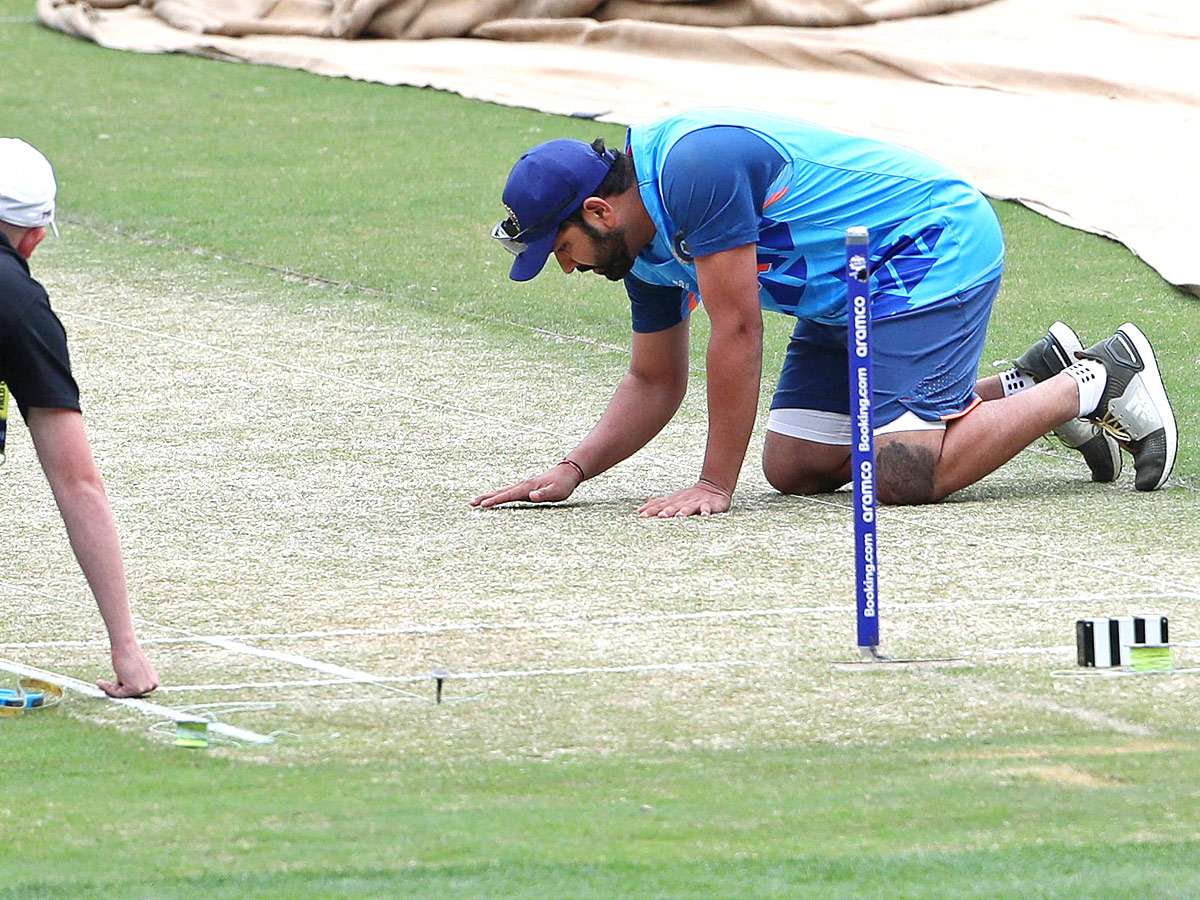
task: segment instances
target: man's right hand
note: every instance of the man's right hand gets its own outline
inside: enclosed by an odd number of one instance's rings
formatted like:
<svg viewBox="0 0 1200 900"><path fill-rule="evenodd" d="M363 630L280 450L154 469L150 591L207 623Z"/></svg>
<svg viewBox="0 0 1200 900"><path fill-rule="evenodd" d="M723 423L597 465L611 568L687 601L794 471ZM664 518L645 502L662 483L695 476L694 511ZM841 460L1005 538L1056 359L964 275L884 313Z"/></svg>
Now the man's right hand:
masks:
<svg viewBox="0 0 1200 900"><path fill-rule="evenodd" d="M479 495L470 500L470 505L480 507L489 507L517 501L526 501L536 503L555 502L567 499L582 481L582 477L575 467L566 463L561 463L535 476L531 477L511 486Z"/></svg>
<svg viewBox="0 0 1200 900"><path fill-rule="evenodd" d="M112 664L118 681L97 680L96 685L111 697L122 698L141 697L155 690L160 683L156 670L140 646L135 643L130 646L119 648L114 646L112 650Z"/></svg>

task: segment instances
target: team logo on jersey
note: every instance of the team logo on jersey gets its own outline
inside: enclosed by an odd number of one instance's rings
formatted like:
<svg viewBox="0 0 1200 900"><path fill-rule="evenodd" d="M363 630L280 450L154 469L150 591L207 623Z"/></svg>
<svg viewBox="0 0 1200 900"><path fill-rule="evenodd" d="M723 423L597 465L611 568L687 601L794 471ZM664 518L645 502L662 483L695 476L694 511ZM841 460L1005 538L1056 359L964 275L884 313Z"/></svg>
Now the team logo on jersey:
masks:
<svg viewBox="0 0 1200 900"><path fill-rule="evenodd" d="M674 255L680 262L689 264L695 261L681 229L674 236L672 244L672 251Z"/></svg>

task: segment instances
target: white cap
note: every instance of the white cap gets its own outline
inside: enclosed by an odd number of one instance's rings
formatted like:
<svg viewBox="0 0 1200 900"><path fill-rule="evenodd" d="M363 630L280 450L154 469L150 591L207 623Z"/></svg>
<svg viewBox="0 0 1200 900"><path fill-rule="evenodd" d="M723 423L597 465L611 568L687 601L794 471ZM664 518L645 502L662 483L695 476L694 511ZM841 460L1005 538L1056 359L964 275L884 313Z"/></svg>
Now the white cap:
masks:
<svg viewBox="0 0 1200 900"><path fill-rule="evenodd" d="M50 227L58 234L54 218L57 187L53 169L44 155L24 141L14 138L0 138L0 221L25 228Z"/></svg>

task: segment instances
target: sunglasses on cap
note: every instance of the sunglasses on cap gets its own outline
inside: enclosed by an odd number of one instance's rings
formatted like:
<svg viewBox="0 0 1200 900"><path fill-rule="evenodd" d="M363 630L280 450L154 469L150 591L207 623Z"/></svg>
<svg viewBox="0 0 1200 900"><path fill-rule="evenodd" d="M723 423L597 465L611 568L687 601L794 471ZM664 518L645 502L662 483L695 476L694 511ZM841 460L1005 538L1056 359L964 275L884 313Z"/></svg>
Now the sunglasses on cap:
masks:
<svg viewBox="0 0 1200 900"><path fill-rule="evenodd" d="M573 203L575 197L568 197L564 202L529 228L521 229L515 215L509 217L496 224L491 233L492 238L498 240L504 248L514 256L518 256L528 249L527 239L541 230L563 212Z"/></svg>
<svg viewBox="0 0 1200 900"><path fill-rule="evenodd" d="M551 165L551 177L566 178L571 192L560 204L544 215L532 226L522 229L517 215L512 206L507 207L510 216L497 224L492 231L492 237L498 241L514 256L519 256L529 249L530 244L544 239L551 228L556 228L572 207L581 204L609 170L619 155L617 151L607 148L601 137L586 146L594 156L589 162L576 156L574 163L549 149L558 145L558 151L566 144L568 149L583 142L563 140L547 142L526 154L514 169L506 189L507 194L520 170L521 163L541 154L542 165ZM587 166L584 171L590 171L590 177L577 169L573 174L563 166ZM522 209L529 198L526 192L526 199L520 204ZM596 162L604 168L596 172ZM584 182L592 181L592 184L580 184ZM520 193L529 190L527 186Z"/></svg>

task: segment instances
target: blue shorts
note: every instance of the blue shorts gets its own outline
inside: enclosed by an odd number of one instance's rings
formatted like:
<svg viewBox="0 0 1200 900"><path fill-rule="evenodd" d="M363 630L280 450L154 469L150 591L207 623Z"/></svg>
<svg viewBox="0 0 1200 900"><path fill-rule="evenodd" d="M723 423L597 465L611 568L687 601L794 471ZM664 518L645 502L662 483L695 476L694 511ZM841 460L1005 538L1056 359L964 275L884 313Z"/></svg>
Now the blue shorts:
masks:
<svg viewBox="0 0 1200 900"><path fill-rule="evenodd" d="M873 397L875 426L887 425L909 411L925 422L940 422L960 416L979 402L974 390L990 313L1001 281L997 278L936 303L872 321ZM816 323L802 319L797 321L770 409L804 409L849 415L847 328Z"/></svg>

